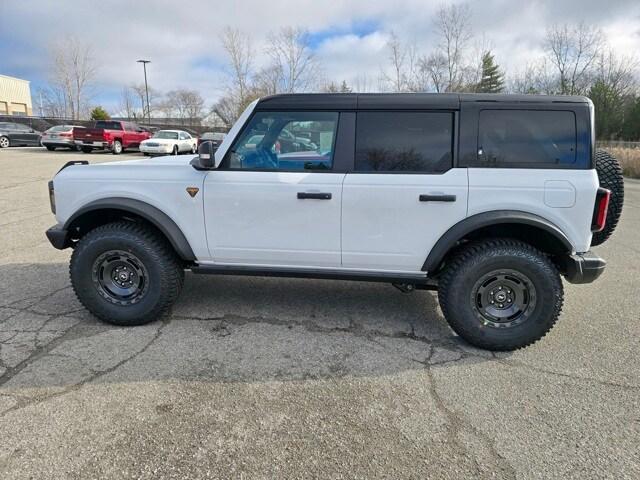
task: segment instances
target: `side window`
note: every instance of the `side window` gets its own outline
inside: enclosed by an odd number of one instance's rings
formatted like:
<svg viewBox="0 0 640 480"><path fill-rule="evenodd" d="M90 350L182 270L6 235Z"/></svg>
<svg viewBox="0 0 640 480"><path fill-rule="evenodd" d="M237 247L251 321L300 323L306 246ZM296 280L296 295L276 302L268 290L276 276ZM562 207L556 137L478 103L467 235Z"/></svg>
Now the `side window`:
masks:
<svg viewBox="0 0 640 480"><path fill-rule="evenodd" d="M337 112L258 112L251 119L225 160L225 165L231 169L300 171L310 170L325 171L332 169L336 133L339 115Z"/></svg>
<svg viewBox="0 0 640 480"><path fill-rule="evenodd" d="M577 139L575 113L568 111L514 110L482 110L479 117L478 166L495 167L550 167L575 164L576 160Z"/></svg>
<svg viewBox="0 0 640 480"><path fill-rule="evenodd" d="M357 114L355 172L399 172L422 173L442 173L452 168L453 136L453 113L447 112L361 112Z"/></svg>

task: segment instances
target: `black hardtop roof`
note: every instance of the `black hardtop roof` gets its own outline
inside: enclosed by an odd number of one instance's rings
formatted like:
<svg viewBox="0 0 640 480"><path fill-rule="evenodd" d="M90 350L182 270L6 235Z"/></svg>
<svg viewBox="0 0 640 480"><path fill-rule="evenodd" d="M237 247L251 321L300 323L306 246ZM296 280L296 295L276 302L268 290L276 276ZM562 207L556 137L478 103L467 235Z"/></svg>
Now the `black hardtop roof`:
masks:
<svg viewBox="0 0 640 480"><path fill-rule="evenodd" d="M459 109L462 102L528 103L590 103L589 98L582 96L542 95L503 94L445 93L306 93L304 94L281 94L261 98L256 106L256 110L295 109L310 109L314 110L327 109L351 110L406 109Z"/></svg>

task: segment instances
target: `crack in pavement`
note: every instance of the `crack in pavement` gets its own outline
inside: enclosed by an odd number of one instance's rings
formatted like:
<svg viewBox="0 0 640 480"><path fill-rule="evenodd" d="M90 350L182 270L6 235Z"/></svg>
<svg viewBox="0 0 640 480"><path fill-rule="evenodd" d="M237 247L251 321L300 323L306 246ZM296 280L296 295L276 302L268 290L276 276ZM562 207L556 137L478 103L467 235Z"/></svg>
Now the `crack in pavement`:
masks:
<svg viewBox="0 0 640 480"><path fill-rule="evenodd" d="M464 415L456 412L448 407L440 395L437 390L437 385L433 374L432 367L429 362L433 353L431 353L426 361L425 368L429 382L429 390L438 410L444 415L450 426L448 430L450 442L458 448L460 455L464 458L472 458L479 475L482 471L475 456L470 454L469 450L460 439L461 432L466 429L469 432L479 438L488 449L492 457L494 465L505 473L508 478L517 478L516 470L498 450L495 444L496 439L492 438L465 420ZM463 358L452 361L453 362L459 362Z"/></svg>
<svg viewBox="0 0 640 480"><path fill-rule="evenodd" d="M42 403L78 390L87 384L92 382L116 370L126 363L136 358L140 355L147 351L150 346L157 341L164 329L171 321L167 321L162 321L152 338L141 349L106 369L98 371L88 368L91 374L88 378L69 386L61 391L49 394L43 397L26 399L17 402L17 404L5 410L0 415L1 419L12 412L23 409L31 405ZM44 352L35 358L31 357L25 361L27 363L21 369L21 371L36 360L46 355L51 355L51 351L61 343L68 340L67 333L59 338L60 342L54 340L47 345ZM6 374L0 377L0 386L10 379L4 379ZM81 363L83 362L76 357L70 357ZM52 348L47 348L54 343L56 345ZM52 354L65 356L64 354ZM85 339L90 337L81 337ZM15 372L12 376L19 372Z"/></svg>
<svg viewBox="0 0 640 480"><path fill-rule="evenodd" d="M632 390L636 389L640 389L640 385L627 384L573 374L546 369L539 367L517 360L508 360L496 357L493 358L495 362L514 368L520 368L550 375L552 375L570 379L598 384L602 386L619 388Z"/></svg>

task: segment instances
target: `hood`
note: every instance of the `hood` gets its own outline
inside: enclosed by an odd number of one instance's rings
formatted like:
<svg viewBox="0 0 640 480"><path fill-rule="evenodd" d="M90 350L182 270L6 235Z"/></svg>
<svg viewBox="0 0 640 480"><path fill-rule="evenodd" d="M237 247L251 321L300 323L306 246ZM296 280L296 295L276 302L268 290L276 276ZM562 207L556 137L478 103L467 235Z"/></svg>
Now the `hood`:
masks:
<svg viewBox="0 0 640 480"><path fill-rule="evenodd" d="M171 155L166 156L152 157L134 160L127 160L97 164L93 164L101 167L120 166L124 167L129 166L139 166L143 167L150 166L179 166L188 165L195 155L179 155L175 156Z"/></svg>

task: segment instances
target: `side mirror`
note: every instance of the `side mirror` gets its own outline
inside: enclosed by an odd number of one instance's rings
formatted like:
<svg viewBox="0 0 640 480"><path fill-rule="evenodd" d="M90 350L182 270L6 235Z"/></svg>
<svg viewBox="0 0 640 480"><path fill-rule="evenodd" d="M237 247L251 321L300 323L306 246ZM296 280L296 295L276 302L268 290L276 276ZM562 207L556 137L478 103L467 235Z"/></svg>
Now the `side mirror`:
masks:
<svg viewBox="0 0 640 480"><path fill-rule="evenodd" d="M198 156L193 159L191 163L196 169L203 170L210 170L215 168L215 148L212 141L203 141L198 148Z"/></svg>

